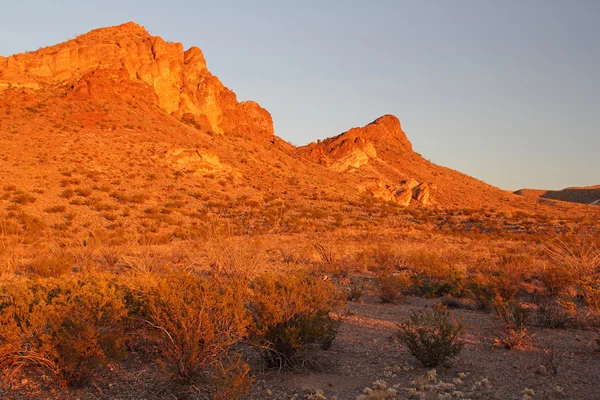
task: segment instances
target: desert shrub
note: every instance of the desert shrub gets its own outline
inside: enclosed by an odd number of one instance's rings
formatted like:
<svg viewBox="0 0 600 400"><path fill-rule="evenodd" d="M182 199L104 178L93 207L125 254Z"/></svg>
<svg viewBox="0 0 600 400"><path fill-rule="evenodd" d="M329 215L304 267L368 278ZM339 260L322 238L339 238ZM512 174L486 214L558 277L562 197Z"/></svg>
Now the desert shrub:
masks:
<svg viewBox="0 0 600 400"><path fill-rule="evenodd" d="M351 280L349 284L346 288L346 297L348 301L356 301L358 300L362 297L364 293L365 287L362 283L355 281Z"/></svg>
<svg viewBox="0 0 600 400"><path fill-rule="evenodd" d="M449 359L458 355L464 346L464 341L461 336L465 328L464 324L460 321L458 322L453 319L449 311L444 307L438 304L431 310L423 312L413 312L408 321L398 324L398 328L397 337L408 349L412 355L416 358L426 367L435 367Z"/></svg>
<svg viewBox="0 0 600 400"><path fill-rule="evenodd" d="M251 283L251 299L247 308L255 321L250 333L250 340L254 347L258 349L269 367L293 367L302 363L301 353L315 343L325 350L330 347L337 334L341 321L333 316L332 312L341 306L341 295L331 282L300 272L285 274L266 273Z"/></svg>
<svg viewBox="0 0 600 400"><path fill-rule="evenodd" d="M18 192L20 193L16 193L12 200L12 202L23 205L34 203L36 200L35 196L32 195L28 193L24 193Z"/></svg>
<svg viewBox="0 0 600 400"><path fill-rule="evenodd" d="M541 272L540 279L546 292L545 294L550 297L555 298L568 292L568 291L575 283L575 277L573 271L564 266L551 264Z"/></svg>
<svg viewBox="0 0 600 400"><path fill-rule="evenodd" d="M454 284L450 281L438 276L418 274L411 275L412 286L415 290L416 294L431 298L435 298L450 295L459 295L461 291L456 289Z"/></svg>
<svg viewBox="0 0 600 400"><path fill-rule="evenodd" d="M52 374L61 384L68 385L80 384L86 380L94 368L108 360L122 355L124 339L120 327L126 313L124 305L119 296L113 283L103 275L73 276L45 279L34 279L16 278L5 280L0 284L0 366L17 369L33 366L43 368Z"/></svg>
<svg viewBox="0 0 600 400"><path fill-rule="evenodd" d="M409 277L403 274L393 273L381 269L377 274L375 281L376 287L381 301L385 303L396 303L402 301L406 292L411 288L411 281Z"/></svg>
<svg viewBox="0 0 600 400"><path fill-rule="evenodd" d="M194 273L181 270L174 270L161 276L148 274L139 277L129 286L128 305L130 312L139 322L156 346L161 362L176 378L188 383L215 384L219 380L234 378L231 374L241 373L247 377L247 369L242 361L230 358L230 348L245 336L249 320L245 311L244 304L234 286L223 287Z"/></svg>
<svg viewBox="0 0 600 400"><path fill-rule="evenodd" d="M544 366L545 370L553 375L557 375L565 359L566 355L565 350L558 346L553 344L546 348L545 348L541 354L541 365Z"/></svg>
<svg viewBox="0 0 600 400"><path fill-rule="evenodd" d="M495 344L508 349L519 348L528 348L531 344L531 340L534 335L530 334L527 327L530 311L519 302L514 300L509 302L497 302L494 309L504 325L503 329L500 333Z"/></svg>
<svg viewBox="0 0 600 400"><path fill-rule="evenodd" d="M537 321L538 325L551 328L564 328L576 321L576 304L567 298L554 298L546 296L542 296L534 300L537 307L536 311Z"/></svg>

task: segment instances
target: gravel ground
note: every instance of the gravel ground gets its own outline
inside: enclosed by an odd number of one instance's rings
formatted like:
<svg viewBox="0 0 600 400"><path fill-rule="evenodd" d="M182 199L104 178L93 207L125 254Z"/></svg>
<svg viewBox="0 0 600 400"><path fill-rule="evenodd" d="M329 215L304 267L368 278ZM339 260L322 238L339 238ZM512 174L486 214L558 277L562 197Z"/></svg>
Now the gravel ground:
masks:
<svg viewBox="0 0 600 400"><path fill-rule="evenodd" d="M374 399L452 399L456 398L503 399L547 399L600 399L600 353L596 351L596 332L571 329L530 328L534 336L532 347L526 350L508 350L494 347L495 336L502 326L493 316L484 312L467 309L452 309L453 316L463 319L468 326L467 344L459 356L448 364L438 367L435 373L421 366L394 337L397 322L404 320L415 310L423 310L432 306L436 301L419 298L409 298L402 304L381 304L375 299L366 297L362 302L350 303L343 317L344 323L336 340L330 350L316 354L313 359L317 369L290 372L262 371L257 360L250 360L256 379L248 399L306 399L312 394L323 393L313 399L356 399L368 387L380 389L378 393L387 393L387 397L370 397ZM0 384L0 399L202 399L197 390L170 383L158 365L143 356L134 354L125 361L111 365L84 388L67 390L54 386L49 378L41 374L19 375L10 376L4 370ZM559 370L556 375L539 366L545 364L553 347Z"/></svg>

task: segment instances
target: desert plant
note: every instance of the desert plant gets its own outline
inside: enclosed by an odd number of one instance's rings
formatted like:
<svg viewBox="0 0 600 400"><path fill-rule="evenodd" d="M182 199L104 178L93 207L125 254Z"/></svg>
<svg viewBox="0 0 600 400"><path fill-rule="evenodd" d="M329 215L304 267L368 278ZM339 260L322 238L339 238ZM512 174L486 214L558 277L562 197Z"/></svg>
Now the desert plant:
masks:
<svg viewBox="0 0 600 400"><path fill-rule="evenodd" d="M157 347L161 363L177 378L189 383L201 382L208 383L227 375L232 366L228 361L231 347L245 336L249 320L240 297L233 286L223 287L192 272L181 270L174 270L161 276L146 274L142 275L130 285L129 307L130 313L138 319Z"/></svg>
<svg viewBox="0 0 600 400"><path fill-rule="evenodd" d="M514 300L509 302L499 302L495 304L495 310L504 325L503 329L496 340L496 345L504 347L508 349L519 348L528 348L531 344L531 340L534 335L530 334L526 325L529 318L529 309L525 308L520 302Z"/></svg>
<svg viewBox="0 0 600 400"><path fill-rule="evenodd" d="M264 237L258 236L244 235L236 236L231 227L221 230L214 226L209 231L206 238L205 244L210 264L213 268L215 273L229 279L238 279L242 278L248 280L257 275L267 264L267 258L265 249L266 245Z"/></svg>
<svg viewBox="0 0 600 400"><path fill-rule="evenodd" d="M553 375L557 375L565 357L565 351L561 348L553 344L542 351L542 360L541 365L543 365L547 371L553 374Z"/></svg>
<svg viewBox="0 0 600 400"><path fill-rule="evenodd" d="M375 281L376 287L381 301L385 303L396 303L400 301L404 298L404 294L411 288L411 281L409 277L405 275L396 273L392 273L385 270L380 270L377 274Z"/></svg>
<svg viewBox="0 0 600 400"><path fill-rule="evenodd" d="M546 252L552 263L560 268L564 271L568 271L570 275L574 275L579 279L583 279L591 274L599 272L600 262L600 250L592 240L580 240L571 242L563 241L558 241L544 246Z"/></svg>
<svg viewBox="0 0 600 400"><path fill-rule="evenodd" d="M445 361L458 355L464 346L464 341L461 336L465 328L462 321L457 322L452 317L450 312L444 307L438 304L431 310L419 313L413 312L408 321L398 324L397 337L408 349L412 355L416 357L425 367L436 367Z"/></svg>
<svg viewBox="0 0 600 400"><path fill-rule="evenodd" d="M333 317L332 312L341 307L341 295L331 282L300 272L288 274L266 273L251 283L251 299L247 308L255 321L250 333L251 342L260 352L269 367L295 367L303 361L298 356L312 344L318 344L324 351L330 347L337 334L341 321Z"/></svg>
<svg viewBox="0 0 600 400"><path fill-rule="evenodd" d="M563 328L575 322L576 304L566 298L555 298L544 296L537 298L534 301L537 306L536 313L538 325L551 328Z"/></svg>
<svg viewBox="0 0 600 400"><path fill-rule="evenodd" d="M0 286L0 366L17 370L30 366L40 367L53 374L60 383L66 385L74 385L84 382L94 368L108 359L122 355L124 337L120 328L126 314L124 305L112 281L103 275L73 276L45 279L34 279L16 278L4 280Z"/></svg>
<svg viewBox="0 0 600 400"><path fill-rule="evenodd" d="M576 280L573 270L570 270L568 267L559 265L551 264L541 272L540 278L545 290L545 294L549 297L556 298L564 294L575 284Z"/></svg>
<svg viewBox="0 0 600 400"><path fill-rule="evenodd" d="M316 250L323 264L329 267L332 267L336 265L339 259L339 252L337 247L335 243L330 239L320 239L322 240L312 242L312 247Z"/></svg>

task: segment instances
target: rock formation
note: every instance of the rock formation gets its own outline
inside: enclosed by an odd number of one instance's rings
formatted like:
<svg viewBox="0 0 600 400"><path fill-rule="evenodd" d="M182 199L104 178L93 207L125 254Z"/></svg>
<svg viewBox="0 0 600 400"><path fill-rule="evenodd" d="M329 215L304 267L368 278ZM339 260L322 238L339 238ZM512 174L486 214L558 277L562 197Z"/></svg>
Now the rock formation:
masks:
<svg viewBox="0 0 600 400"><path fill-rule="evenodd" d="M236 180L241 179L241 174L229 165L221 162L218 156L214 154L199 151L198 149L182 148L174 148L166 151L165 158L168 163L180 169L193 170L195 175L207 175L209 174L230 176Z"/></svg>
<svg viewBox="0 0 600 400"><path fill-rule="evenodd" d="M386 115L361 128L353 128L348 131L337 136L309 144L298 149L300 154L321 164L329 166L333 169L340 172L356 169L368 163L370 159L377 158L377 145L391 145L397 148L399 155L412 152L412 145L401 128L399 119L392 115Z"/></svg>
<svg viewBox="0 0 600 400"><path fill-rule="evenodd" d="M413 202L425 205L435 204L431 196L433 185L424 182L420 183L412 178L404 181L397 185L384 184L380 182L368 186L364 189L374 197L393 202L403 206L408 206Z"/></svg>
<svg viewBox="0 0 600 400"><path fill-rule="evenodd" d="M182 44L165 42L162 38L150 36L143 27L132 22L114 27L98 29L62 44L42 49L35 52L0 58L0 92L11 88L38 89L42 85L63 85L82 95L129 99L133 97L153 102L166 112L180 118L185 115L192 116L201 127L219 134L230 133L248 135L272 136L274 132L270 113L253 102L238 102L234 93L228 89L213 75L208 71L204 57L200 49L193 47L184 52ZM135 85L125 85L127 80Z"/></svg>

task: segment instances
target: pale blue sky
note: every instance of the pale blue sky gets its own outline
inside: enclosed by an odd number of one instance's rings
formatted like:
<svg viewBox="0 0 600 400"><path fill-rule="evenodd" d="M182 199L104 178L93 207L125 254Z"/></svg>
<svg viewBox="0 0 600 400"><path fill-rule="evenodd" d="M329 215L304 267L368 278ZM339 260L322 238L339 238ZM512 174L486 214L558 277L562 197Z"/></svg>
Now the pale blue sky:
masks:
<svg viewBox="0 0 600 400"><path fill-rule="evenodd" d="M354 126L362 126L388 112L398 116L416 151L435 163L456 169L505 189L528 187L554 189L570 186L600 184L600 0L506 0L404 1L400 0L346 1L278 1L108 0L98 1L74 0L0 0L0 55L8 55L65 41L95 28L133 21L145 26L150 34L202 48L210 70L243 99L256 100L273 114L276 134L296 145L335 135Z"/></svg>

